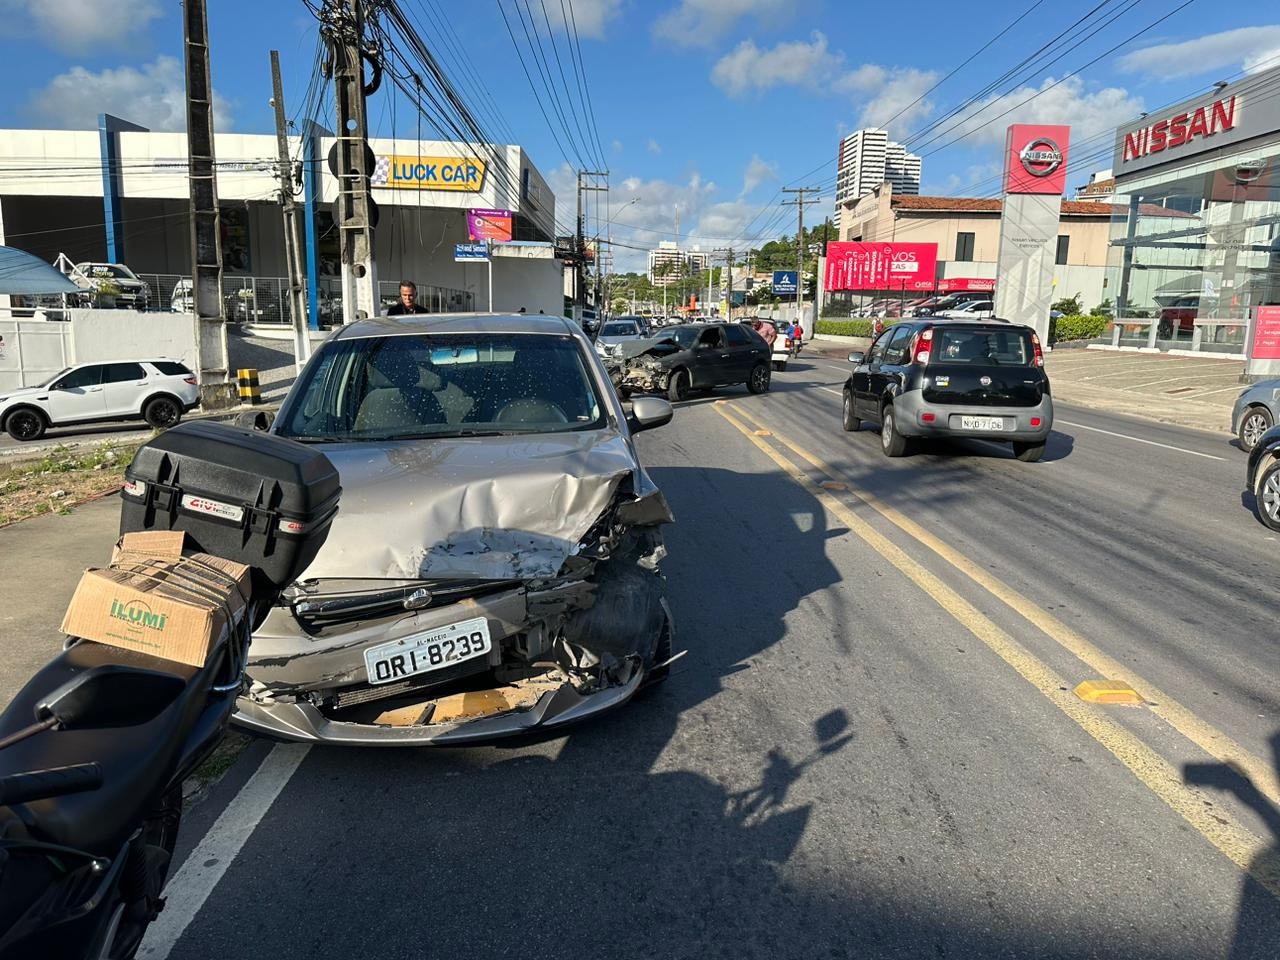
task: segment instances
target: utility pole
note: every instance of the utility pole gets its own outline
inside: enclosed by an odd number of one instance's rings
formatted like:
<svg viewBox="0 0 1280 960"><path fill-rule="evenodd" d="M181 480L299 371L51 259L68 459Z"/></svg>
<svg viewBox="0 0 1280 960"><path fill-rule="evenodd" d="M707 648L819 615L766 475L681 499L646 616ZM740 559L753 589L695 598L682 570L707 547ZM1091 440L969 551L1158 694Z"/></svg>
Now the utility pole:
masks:
<svg viewBox="0 0 1280 960"><path fill-rule="evenodd" d="M373 251L375 205L371 198L370 179L375 159L367 140L368 132L365 97L377 89L380 73L376 68L370 85L366 87L363 76L365 7L367 0L326 0L321 33L329 44L336 99L336 172L339 182L337 213L341 259L344 323L381 313Z"/></svg>
<svg viewBox="0 0 1280 960"><path fill-rule="evenodd" d="M712 252L714 256L725 256L727 272L726 276L727 282L726 319L731 319L733 302L733 276L734 248L732 246L725 248L718 248Z"/></svg>
<svg viewBox="0 0 1280 960"><path fill-rule="evenodd" d="M586 177L608 177L608 171L590 171L578 170L577 175L577 217L576 221L577 233L576 243L577 251L575 277L575 300L580 308L585 309L586 303L586 282L587 278L585 228L583 205L583 193L588 192L608 192L608 185L601 186L583 182ZM598 317L600 303L596 303ZM578 321L582 319L580 310Z"/></svg>
<svg viewBox="0 0 1280 960"><path fill-rule="evenodd" d="M183 7L189 180L192 247L193 320L195 337L195 363L199 377L202 403L211 409L233 404L234 391L230 380L226 324L222 294L223 259L217 194L211 75L205 0L187 0Z"/></svg>
<svg viewBox="0 0 1280 960"><path fill-rule="evenodd" d="M806 194L819 192L817 188L783 188L782 192L797 194L797 199L784 201L784 205L793 205L797 207L798 213L797 258L797 298L796 302L797 314L797 322L801 322L803 313L804 261L804 206L820 202L820 198L806 199Z"/></svg>
<svg viewBox="0 0 1280 960"><path fill-rule="evenodd" d="M301 374L301 369L310 355L310 344L303 287L303 271L300 240L297 227L297 212L294 200L294 190L278 51L270 50L270 56L279 166L280 196L283 214L284 240L289 282L289 311L294 334L294 345L296 372Z"/></svg>

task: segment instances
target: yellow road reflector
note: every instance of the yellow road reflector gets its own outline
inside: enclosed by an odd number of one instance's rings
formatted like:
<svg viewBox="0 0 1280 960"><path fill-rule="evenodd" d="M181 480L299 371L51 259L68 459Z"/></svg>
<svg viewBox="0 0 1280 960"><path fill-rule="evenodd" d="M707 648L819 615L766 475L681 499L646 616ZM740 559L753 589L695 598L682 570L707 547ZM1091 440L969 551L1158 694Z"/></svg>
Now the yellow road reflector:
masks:
<svg viewBox="0 0 1280 960"><path fill-rule="evenodd" d="M721 399L715 401L715 405L724 405L730 402L727 400Z"/></svg>
<svg viewBox="0 0 1280 960"><path fill-rule="evenodd" d="M771 431L761 429L754 431L754 435L764 437L773 436Z"/></svg>
<svg viewBox="0 0 1280 960"><path fill-rule="evenodd" d="M824 481L819 484L821 488L831 491L846 491L848 488L846 484L835 481Z"/></svg>
<svg viewBox="0 0 1280 960"><path fill-rule="evenodd" d="M1143 702L1142 697L1128 684L1122 681L1104 680L1090 680L1080 683L1073 691L1083 701L1092 703L1138 705Z"/></svg>

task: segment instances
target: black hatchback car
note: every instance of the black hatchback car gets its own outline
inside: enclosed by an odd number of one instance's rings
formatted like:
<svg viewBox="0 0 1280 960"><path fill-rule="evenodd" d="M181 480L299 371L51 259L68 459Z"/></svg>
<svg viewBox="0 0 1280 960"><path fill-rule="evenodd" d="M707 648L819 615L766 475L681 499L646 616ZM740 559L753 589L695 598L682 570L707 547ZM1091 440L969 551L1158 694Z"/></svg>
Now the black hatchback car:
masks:
<svg viewBox="0 0 1280 960"><path fill-rule="evenodd" d="M1040 343L1033 329L1000 321L966 321L931 317L910 319L890 326L875 340L868 353L852 352L848 359L856 365L843 389L843 428L855 432L864 420L879 424L883 452L890 457L904 456L913 438L961 437L1010 442L1017 459L1032 462L1041 458L1053 424L1053 406Z"/></svg>
<svg viewBox="0 0 1280 960"><path fill-rule="evenodd" d="M671 401L686 400L692 391L706 391L716 386L745 383L750 393L762 393L770 388L772 355L768 346L758 333L739 323L717 322L708 324L691 324L665 328L655 337L620 344L604 362L619 393L665 392Z"/></svg>

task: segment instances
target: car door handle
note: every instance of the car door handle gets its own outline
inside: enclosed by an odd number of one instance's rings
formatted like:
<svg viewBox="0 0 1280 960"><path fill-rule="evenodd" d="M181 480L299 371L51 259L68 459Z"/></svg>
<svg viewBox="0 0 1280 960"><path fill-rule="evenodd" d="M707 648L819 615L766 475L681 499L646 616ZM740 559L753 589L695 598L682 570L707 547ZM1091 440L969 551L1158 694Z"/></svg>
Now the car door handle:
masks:
<svg viewBox="0 0 1280 960"><path fill-rule="evenodd" d="M96 387L91 387L88 392L102 392L104 388L100 386Z"/></svg>
<svg viewBox="0 0 1280 960"><path fill-rule="evenodd" d="M721 359L727 358L731 355L727 353L725 353L720 355Z"/></svg>

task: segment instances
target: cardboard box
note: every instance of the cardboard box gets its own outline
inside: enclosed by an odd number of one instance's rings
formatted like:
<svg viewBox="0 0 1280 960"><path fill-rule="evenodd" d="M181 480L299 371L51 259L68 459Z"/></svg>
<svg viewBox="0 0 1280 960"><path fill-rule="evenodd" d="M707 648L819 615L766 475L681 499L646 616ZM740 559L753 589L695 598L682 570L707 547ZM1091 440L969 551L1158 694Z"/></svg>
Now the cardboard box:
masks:
<svg viewBox="0 0 1280 960"><path fill-rule="evenodd" d="M198 667L205 665L209 651L231 623L237 622L243 615L251 587L250 567L230 560L189 550L182 531L156 531L126 534L116 546L109 569L90 569L83 574L60 628L66 634Z"/></svg>

